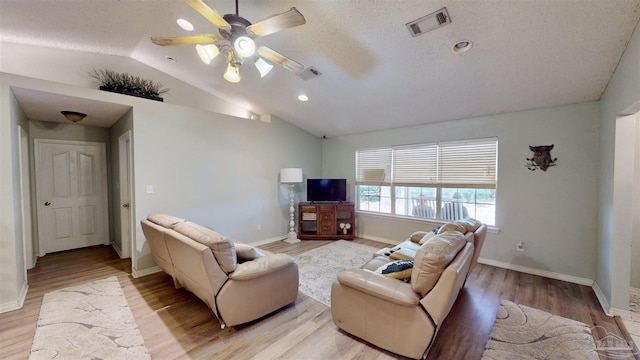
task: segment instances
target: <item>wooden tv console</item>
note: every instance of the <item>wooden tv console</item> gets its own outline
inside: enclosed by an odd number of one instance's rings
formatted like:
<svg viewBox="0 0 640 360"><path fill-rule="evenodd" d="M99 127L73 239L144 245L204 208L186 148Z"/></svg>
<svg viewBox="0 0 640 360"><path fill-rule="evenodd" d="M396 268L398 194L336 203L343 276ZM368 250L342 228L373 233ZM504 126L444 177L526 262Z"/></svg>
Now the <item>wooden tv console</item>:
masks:
<svg viewBox="0 0 640 360"><path fill-rule="evenodd" d="M355 238L356 228L355 216L353 203L307 203L299 203L298 222L298 238L306 240L316 240L339 239L351 240ZM343 228L340 227L343 223Z"/></svg>

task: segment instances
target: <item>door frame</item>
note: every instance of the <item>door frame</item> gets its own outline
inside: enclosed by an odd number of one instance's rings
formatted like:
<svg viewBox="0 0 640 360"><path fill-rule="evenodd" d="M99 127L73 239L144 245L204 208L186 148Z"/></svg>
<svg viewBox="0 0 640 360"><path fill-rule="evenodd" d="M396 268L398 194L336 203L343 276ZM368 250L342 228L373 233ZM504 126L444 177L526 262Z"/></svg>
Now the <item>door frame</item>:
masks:
<svg viewBox="0 0 640 360"><path fill-rule="evenodd" d="M131 130L127 130L126 132L119 136L118 144L119 168L119 181L121 185L119 187L119 202L118 206L122 207L123 198L129 198L128 217L121 207L119 211L120 217L120 225L122 258L132 257L132 265L134 262L135 251L133 238L135 233L134 223L133 184L133 162L131 140ZM123 191L122 184L124 183L128 184L127 189ZM125 236L125 228L128 232L128 236Z"/></svg>
<svg viewBox="0 0 640 360"><path fill-rule="evenodd" d="M32 229L32 210L30 180L29 155L29 146L28 135L22 126L18 126L19 132L18 136L19 144L18 154L19 156L20 182L21 204L22 228L22 236L24 257L25 277L26 280L26 271L34 267L37 259L34 250L34 242Z"/></svg>
<svg viewBox="0 0 640 360"><path fill-rule="evenodd" d="M47 254L46 248L42 243L40 220L41 214L41 209L40 205L43 201L40 187L38 185L40 177L38 166L40 154L41 146L45 144L78 145L78 146L89 145L97 146L104 155L104 165L100 170L101 174L102 188L101 204L104 213L107 218L105 224L104 234L105 233L104 245L110 245L109 213L108 208L109 203L108 198L109 191L108 190L107 167L106 144L101 142L69 140L64 140L41 138L34 138L34 145L35 176L34 180L36 185L36 209L38 218L36 221L37 227L39 256L43 256Z"/></svg>

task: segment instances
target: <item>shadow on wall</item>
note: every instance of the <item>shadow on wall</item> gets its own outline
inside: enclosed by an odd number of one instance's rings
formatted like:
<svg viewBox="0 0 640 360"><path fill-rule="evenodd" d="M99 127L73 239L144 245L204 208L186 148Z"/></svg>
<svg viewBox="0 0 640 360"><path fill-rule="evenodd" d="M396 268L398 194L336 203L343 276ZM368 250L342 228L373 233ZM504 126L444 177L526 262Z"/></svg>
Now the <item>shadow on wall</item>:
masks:
<svg viewBox="0 0 640 360"><path fill-rule="evenodd" d="M516 255L510 263L514 265L522 266L531 268L543 271L550 271L550 269L542 263L523 253L518 251Z"/></svg>

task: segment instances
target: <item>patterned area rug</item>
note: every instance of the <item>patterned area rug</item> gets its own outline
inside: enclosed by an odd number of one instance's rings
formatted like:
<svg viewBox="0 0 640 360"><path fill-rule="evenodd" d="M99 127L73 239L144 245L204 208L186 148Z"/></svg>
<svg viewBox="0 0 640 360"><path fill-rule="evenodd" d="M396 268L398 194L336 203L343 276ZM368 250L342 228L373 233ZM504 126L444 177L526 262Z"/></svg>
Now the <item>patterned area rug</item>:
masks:
<svg viewBox="0 0 640 360"><path fill-rule="evenodd" d="M502 300L491 335L482 357L483 360L498 359L502 360L527 359L558 359L566 360L573 359L580 360L591 359L598 360L599 356L589 327L583 323L551 314L544 311Z"/></svg>
<svg viewBox="0 0 640 360"><path fill-rule="evenodd" d="M52 292L44 295L31 352L29 359L151 359L116 276Z"/></svg>
<svg viewBox="0 0 640 360"><path fill-rule="evenodd" d="M296 262L299 266L300 280L299 290L314 299L319 301L330 307L330 295L332 283L336 280L337 274L345 270L359 267L372 258L373 254L379 249L376 248L344 240L337 241L303 253L294 257Z"/></svg>

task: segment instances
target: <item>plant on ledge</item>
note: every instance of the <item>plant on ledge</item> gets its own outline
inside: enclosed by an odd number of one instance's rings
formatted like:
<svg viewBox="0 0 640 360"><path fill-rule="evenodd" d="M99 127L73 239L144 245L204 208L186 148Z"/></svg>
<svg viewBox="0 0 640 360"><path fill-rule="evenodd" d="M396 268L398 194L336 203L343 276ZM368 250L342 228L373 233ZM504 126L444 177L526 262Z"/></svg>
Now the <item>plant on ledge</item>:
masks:
<svg viewBox="0 0 640 360"><path fill-rule="evenodd" d="M163 101L161 95L166 93L170 90L160 83L145 79L125 73L118 73L112 70L99 70L93 69L89 74L89 76L98 80L100 90L119 93L134 96L145 98L158 101Z"/></svg>

